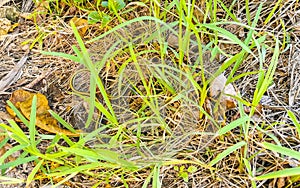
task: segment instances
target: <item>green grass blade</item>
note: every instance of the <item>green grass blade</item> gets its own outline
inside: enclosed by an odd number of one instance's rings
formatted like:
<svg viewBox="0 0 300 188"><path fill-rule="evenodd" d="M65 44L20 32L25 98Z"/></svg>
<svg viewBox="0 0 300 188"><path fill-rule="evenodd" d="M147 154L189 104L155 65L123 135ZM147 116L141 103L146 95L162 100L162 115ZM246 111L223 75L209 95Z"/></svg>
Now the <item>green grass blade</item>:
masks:
<svg viewBox="0 0 300 188"><path fill-rule="evenodd" d="M152 187L155 188L160 188L161 186L159 177L160 173L160 165L156 164L154 167L153 172L153 176Z"/></svg>
<svg viewBox="0 0 300 188"><path fill-rule="evenodd" d="M82 138L84 139L80 139L77 144L84 145L84 143L88 142L88 141L92 140L100 134L103 130L107 129L112 125L104 125L99 128L87 134Z"/></svg>
<svg viewBox="0 0 300 188"><path fill-rule="evenodd" d="M165 27L173 33L176 34L177 32L169 25L163 21L157 18L150 16L143 16L139 17L129 20L118 25L112 29L91 40L86 43L91 43L101 39L102 38L112 33L117 31L119 29L123 28L132 24L133 23L143 21L154 21L159 24L163 25Z"/></svg>
<svg viewBox="0 0 300 188"><path fill-rule="evenodd" d="M51 188L62 187L59 185L61 185L68 181L79 173L80 172L75 172L71 174L64 178L62 179L64 180L62 180L56 184L51 187Z"/></svg>
<svg viewBox="0 0 300 188"><path fill-rule="evenodd" d="M28 146L29 145L19 145L15 146L6 151L0 158L0 164L3 164L5 159L9 156L16 152L21 150Z"/></svg>
<svg viewBox="0 0 300 188"><path fill-rule="evenodd" d="M256 188L257 187L256 183L253 179L253 172L251 168L251 165L248 159L244 158L243 157L243 161L245 166L247 170L247 172L249 176L250 178L251 176L251 182L252 188Z"/></svg>
<svg viewBox="0 0 300 188"><path fill-rule="evenodd" d="M251 18L249 8L249 0L245 0L245 4L246 14L247 21L250 26L251 23Z"/></svg>
<svg viewBox="0 0 300 188"><path fill-rule="evenodd" d="M76 47L78 46L72 46L73 51L74 51L77 56L75 56L81 60L77 63L79 63L85 66L85 67L89 67L89 66L86 61L85 62L82 52Z"/></svg>
<svg viewBox="0 0 300 188"><path fill-rule="evenodd" d="M27 188L34 179L34 177L40 168L44 161L43 159L39 161L37 165L33 168L31 172L28 176L27 180L26 181L26 186Z"/></svg>
<svg viewBox="0 0 300 188"><path fill-rule="evenodd" d="M29 127L29 122L24 116L11 102L12 101L7 101L8 106L14 111L19 119L28 127Z"/></svg>
<svg viewBox="0 0 300 188"><path fill-rule="evenodd" d="M63 134L61 136L70 147L71 147L76 144L67 136Z"/></svg>
<svg viewBox="0 0 300 188"><path fill-rule="evenodd" d="M10 139L9 137L5 137L5 139L3 139L0 143L0 148L4 147ZM1 125L0 124L0 126L1 126Z"/></svg>
<svg viewBox="0 0 300 188"><path fill-rule="evenodd" d="M237 36L231 33L225 29L224 29L220 27L218 27L214 24L201 24L201 26L205 27L212 30L217 31L221 34L222 34L222 36L239 45L247 52L251 54L255 57L255 55L246 44L239 39L238 38Z"/></svg>
<svg viewBox="0 0 300 188"><path fill-rule="evenodd" d="M4 176L0 176L0 185L9 184L19 184L25 182L25 180L21 179L13 178Z"/></svg>
<svg viewBox="0 0 300 188"><path fill-rule="evenodd" d="M34 95L32 101L31 111L29 125L28 129L29 127L30 141L31 147L36 149L36 143L35 139L36 133L37 132L35 127L36 119L36 109L37 101L37 97L38 96Z"/></svg>
<svg viewBox="0 0 300 188"><path fill-rule="evenodd" d="M218 0L218 4L219 2L221 6L225 11L226 13L226 17L227 19L229 15L230 19L231 17L233 21L238 22L239 22L238 18L232 13L230 9L227 8L225 4L224 4L222 0Z"/></svg>
<svg viewBox="0 0 300 188"><path fill-rule="evenodd" d="M82 65L83 64L88 68L91 73L90 80L90 89L89 108L88 117L86 121L86 127L85 125L86 129L90 124L92 122L95 105L96 85L95 80L98 76L98 74L97 74L91 59L90 58L88 52L80 35L74 23L72 21L71 23L72 29L73 31L78 44L81 50L81 52L74 46L73 48L78 56L82 61Z"/></svg>
<svg viewBox="0 0 300 188"><path fill-rule="evenodd" d="M38 159L38 157L36 156L29 156L31 157L22 158L18 158L14 161L6 163L2 165L0 165L0 170L6 169L8 168L12 168L17 166L21 164L25 164L34 160Z"/></svg>
<svg viewBox="0 0 300 188"><path fill-rule="evenodd" d="M298 138L300 138L300 124L295 115L292 111L289 110L287 111L288 115L296 127L297 132L298 134Z"/></svg>
<svg viewBox="0 0 300 188"><path fill-rule="evenodd" d="M81 156L87 159L88 161L95 162L98 160L104 160L104 158L103 158L97 154L94 150L88 150L86 149L74 148L60 147L63 152L67 152ZM110 160L109 157L108 160Z"/></svg>
<svg viewBox="0 0 300 188"><path fill-rule="evenodd" d="M95 110L94 110L96 98L96 79L98 78L98 74L92 73L92 71L91 70L90 82L89 93L90 91L89 104L89 108L88 117L86 123L85 128L88 128L93 119L93 115ZM101 89L100 91L103 97L104 94L107 98L107 93ZM107 101L108 102L109 102L108 98ZM104 96L103 98L105 98Z"/></svg>
<svg viewBox="0 0 300 188"><path fill-rule="evenodd" d="M253 38L254 33L256 33L255 30L255 28L257 24L261 10L262 10L262 3L261 3L257 10L256 14L255 15L254 21L252 23L251 27L248 26L249 32L248 31L247 36L244 42L246 46L247 45L248 46ZM237 59L235 64L228 77L227 82L228 83L232 82L232 78L235 73L242 62L243 62L244 58L243 58L246 54L246 52L244 48L240 53L239 51L239 58ZM254 47L254 45L252 45L251 44L250 49ZM261 41L262 42L265 40ZM257 56L252 56L255 57Z"/></svg>
<svg viewBox="0 0 300 188"><path fill-rule="evenodd" d="M265 18L264 25L268 24L271 19L274 15L275 12L281 3L282 0L278 0L273 8L266 19Z"/></svg>
<svg viewBox="0 0 300 188"><path fill-rule="evenodd" d="M46 158L44 159L50 158L54 159L59 158L63 158L63 156L65 156L69 153L65 152L56 152L54 153L49 153L45 154Z"/></svg>
<svg viewBox="0 0 300 188"><path fill-rule="evenodd" d="M241 78L245 77L249 75L255 75L259 73L259 71L248 71L250 72L245 72L238 75L234 77L230 80L230 82L234 82L241 79Z"/></svg>
<svg viewBox="0 0 300 188"><path fill-rule="evenodd" d="M211 166L215 165L216 164L224 158L228 156L231 153L235 151L245 145L246 145L246 142L244 141L240 141L242 142L237 143L234 145L230 147L229 147L221 153L217 155L215 159L214 159L208 164Z"/></svg>
<svg viewBox="0 0 300 188"><path fill-rule="evenodd" d="M297 168L290 168L286 169L273 172L269 173L259 176L255 177L256 180L260 180L273 179L282 177L299 176L300 174L300 167L295 167Z"/></svg>
<svg viewBox="0 0 300 188"><path fill-rule="evenodd" d="M247 173L251 176L253 176L253 174L249 160L245 158L243 158L243 161L245 166L247 170Z"/></svg>
<svg viewBox="0 0 300 188"><path fill-rule="evenodd" d="M36 156L42 159L49 160L47 161L52 161L59 164L64 164L64 161L59 159L53 158L54 155L49 155L40 153L38 150L30 150L30 148L25 150L31 153L31 155Z"/></svg>
<svg viewBox="0 0 300 188"><path fill-rule="evenodd" d="M254 92L251 111L250 114L251 117L254 114L256 106L258 105L262 97L269 87L273 80L273 76L274 76L278 61L280 51L279 50L279 41L277 38L276 41L275 47L271 61L267 72L264 77L265 78L260 78L264 75L259 75L262 76L258 79L262 79L262 82L260 86L256 86L256 90Z"/></svg>
<svg viewBox="0 0 300 188"><path fill-rule="evenodd" d="M150 186L148 186L150 183L151 179L153 176L154 171L152 170L145 180L142 186L142 188L147 188Z"/></svg>
<svg viewBox="0 0 300 188"><path fill-rule="evenodd" d="M295 159L300 160L300 152L292 150L288 148L272 144L267 142L263 142L262 144L264 148L268 149L274 152L277 152Z"/></svg>
<svg viewBox="0 0 300 188"><path fill-rule="evenodd" d="M111 123L116 124L118 124L116 118L110 113L109 112L108 110L107 112L107 108L103 106L104 105L99 102L95 102L95 107L108 118L111 122Z"/></svg>
<svg viewBox="0 0 300 188"><path fill-rule="evenodd" d="M213 75L209 78L207 82L209 83L211 82L218 76L223 72L225 72L223 71L232 65L232 64L236 62L244 56L244 51L243 51L241 52L240 52L226 60ZM226 81L229 82L229 80ZM230 82L232 82L231 79Z"/></svg>
<svg viewBox="0 0 300 188"><path fill-rule="evenodd" d="M258 21L260 17L260 14L262 9L263 3L261 3L257 9L254 19L251 25L251 27L247 35L247 37L245 41L246 44L249 45L251 40L253 37L253 35L252 37L253 33L255 33L255 30L254 29L257 25ZM249 20L251 23L250 19Z"/></svg>
<svg viewBox="0 0 300 188"><path fill-rule="evenodd" d="M41 51L40 53L44 55L55 56L60 57L71 60L75 62L80 62L80 58L73 55L65 54L67 53L57 52L51 52Z"/></svg>
<svg viewBox="0 0 300 188"><path fill-rule="evenodd" d="M4 124L0 124L0 126L1 126L7 130L13 133L13 134L9 136L14 139L19 143L25 145L30 144L30 142L26 135L25 134L15 122L16 121L10 120L8 120L8 122L11 126L11 127Z"/></svg>
<svg viewBox="0 0 300 188"><path fill-rule="evenodd" d="M71 132L76 133L76 130L68 123L56 113L54 111L50 110L49 109L49 113L61 124L66 128L71 131Z"/></svg>
<svg viewBox="0 0 300 188"><path fill-rule="evenodd" d="M245 123L250 120L249 116L246 116L246 115L234 121L222 128L217 131L217 135L219 136L224 134L239 126L243 125Z"/></svg>
<svg viewBox="0 0 300 188"><path fill-rule="evenodd" d="M273 140L277 145L281 145L281 144L278 138L271 132L267 130L264 130L260 127L258 126L255 128L268 136L273 139Z"/></svg>
<svg viewBox="0 0 300 188"><path fill-rule="evenodd" d="M65 170L61 172L56 172L48 174L47 175L47 176L52 177L57 177L66 176L66 175L79 172L82 173L86 170L90 171L91 170L101 167L110 168L116 168L119 166L112 164L111 164L100 162L93 162L93 163L81 165L76 167L66 167L66 170Z"/></svg>
<svg viewBox="0 0 300 188"><path fill-rule="evenodd" d="M131 168L135 168L135 165L132 163L124 160L120 158L120 154L119 154L116 152L104 149L91 150L76 148L72 148L60 147L63 151L72 153L73 154L79 155L92 162L95 162L99 160L103 160L108 162L118 164L122 166L123 167Z"/></svg>

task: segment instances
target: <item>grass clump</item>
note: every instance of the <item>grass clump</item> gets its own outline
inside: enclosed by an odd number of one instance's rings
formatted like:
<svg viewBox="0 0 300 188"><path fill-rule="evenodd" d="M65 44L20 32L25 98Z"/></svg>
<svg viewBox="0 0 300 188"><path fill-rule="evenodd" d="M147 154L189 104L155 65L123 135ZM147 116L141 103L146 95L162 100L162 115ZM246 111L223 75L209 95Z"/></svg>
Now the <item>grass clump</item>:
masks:
<svg viewBox="0 0 300 188"><path fill-rule="evenodd" d="M271 4L269 9L263 8L265 4L246 1L240 2L205 1L201 2L180 0L167 3L160 3L156 1L127 3L119 1L113 4L97 1L96 6L91 8L89 4L61 1L69 6L74 5L80 10L87 13L90 24L102 23L97 29L97 37L86 36L82 38L72 22L71 27L77 42L72 46L73 54L61 52L42 52L43 55L58 56L81 64L81 69L89 73L84 82L89 86L82 92L72 91L88 104L88 110L83 118L86 122L79 127L87 131L78 138L70 138L64 135L51 135L39 134L35 128L35 100L33 100L31 118L27 120L12 107L29 130L29 136L12 120L8 121L9 125L1 124L6 132L2 134L18 143L8 152L0 158L2 171L33 161L35 165L27 179L4 178L8 184L24 182L28 185L33 181L50 182L55 186L61 185L95 187L99 186L144 187L171 187L184 185L200 187L207 186L218 186L259 187L272 184L270 179L279 185L275 178L284 178L284 185L290 186L299 182L299 167L287 167L285 160L299 159L299 152L290 147L294 142L288 143L285 139L284 125L279 121L270 119L259 110L263 98L272 90L272 86L278 81L276 76L283 47L287 46L285 36L273 33L268 30L277 11L282 10L281 1ZM210 88L215 78L222 74L227 76L226 85L237 83L238 95L232 96L238 105L235 109L227 110L210 96ZM296 116L290 109L287 113L294 126L289 126L299 137L299 125ZM4 163L5 159L17 150L21 153L20 158L12 162ZM61 124L69 126L68 122L57 115L54 115ZM41 153L40 144L45 141L49 143ZM4 139L0 145L5 145L10 139ZM280 171L275 168L275 164L280 164ZM275 158L272 153L280 153ZM252 89L244 91L246 86ZM76 176L78 181L72 184ZM88 176L90 182L85 181ZM276 132L277 127L280 133Z"/></svg>

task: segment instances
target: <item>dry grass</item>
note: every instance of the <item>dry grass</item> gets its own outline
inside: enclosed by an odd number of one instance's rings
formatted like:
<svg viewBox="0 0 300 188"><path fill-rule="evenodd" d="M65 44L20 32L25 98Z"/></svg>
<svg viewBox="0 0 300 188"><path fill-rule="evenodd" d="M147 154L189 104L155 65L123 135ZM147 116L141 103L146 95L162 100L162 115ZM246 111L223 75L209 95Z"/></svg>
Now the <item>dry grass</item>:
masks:
<svg viewBox="0 0 300 188"><path fill-rule="evenodd" d="M267 150L262 146L261 142L279 143L283 146L300 152L300 141L295 126L287 114L286 110L291 110L300 120L300 73L299 28L295 27L300 20L298 2L292 1L283 1L275 11L270 20L266 21L277 2L268 2L264 4L256 29L258 33L255 37L266 35L264 43L266 60L261 66L258 58L259 53L257 48L253 48L253 52L257 57L250 55L245 56L241 64L232 76L237 76L244 73L258 71L260 66L265 70L269 68L275 45L274 36L280 40L280 54L275 74L272 83L268 88L261 101L263 107L261 113L255 115L246 139L242 128L236 128L221 136L210 136L203 134L203 130L214 134L207 119L180 119L181 116L193 117L190 112L200 113L198 108L193 107L193 103L167 103L159 102L160 114L166 121L171 130L179 134L169 138L157 119L136 120L130 124L125 124L126 132L119 127L111 127L102 131L97 140L93 140L87 145L91 148L104 147L100 144L108 144L109 138L124 131L123 139L118 140L119 146L112 149L126 155L126 159L141 165L141 169L129 171L122 169L117 170L103 167L92 170L88 173L78 174L65 184L71 187L91 187L101 181L98 187L142 187L145 181L154 170L159 161L187 160L198 161L208 164L226 149L243 140L247 140L247 148L243 147L230 154L213 166L216 170L210 170L198 164L196 173L189 173L187 183L174 168L174 166L185 166L185 170L192 164L172 163L168 165L162 165L159 169L159 179L162 187L252 187L251 178L270 172L292 167L299 166L299 161ZM65 6L59 17L47 15L36 23L31 20L20 19L20 26L0 43L1 69L0 80L24 55L28 54L28 59L23 68L19 79L0 93L0 111L5 111L5 104L11 92L19 88L45 94L50 101L51 109L73 125L82 126L76 118L76 105L83 100L72 95L69 80L74 73L83 67L71 61L58 57L42 55L39 50L62 52L68 54L74 54L71 45L78 46L68 22L71 16L85 14L78 9ZM107 63L100 73L109 94L117 99L121 97L132 99L124 105L120 100L113 101L118 119L124 123L138 114L137 118L154 117L153 112L145 116L151 109L140 110L145 102L142 97L147 96L142 79L130 76L139 73L138 68L129 65L125 70L126 76L121 79L119 73L121 64L133 56L129 51L114 55L112 63ZM246 75L234 81L235 88L240 94L242 99L251 103L258 79L258 73ZM249 2L249 16L247 13L244 1L238 1L232 5L232 1L223 1L224 5L232 8L232 12L241 23L248 25L248 16L253 20L260 2L254 1ZM241 52L241 47L235 44L228 43L228 39L220 37L218 41L218 47L228 55L220 55L212 62L207 57L203 63L214 63L218 66L231 56ZM275 179L256 181L257 187L299 187L300 183L299 177L286 177ZM87 45L94 61L103 58L104 53L115 40L109 35L102 40ZM163 101L168 97L172 96L169 91L161 91L155 94L160 89L150 77L154 73L155 66L141 65L142 69L153 95L158 95L157 100ZM133 4L125 9L120 15L125 21L141 16L154 14L150 9ZM28 175L34 167L34 162L19 166L3 175L26 179ZM115 19L107 27L99 29L99 25L92 26L84 38L85 42L118 25L119 21ZM244 40L247 36L248 29L238 25L223 23L222 27ZM136 87L140 93L116 93L120 79L122 87L130 84ZM241 111L237 108L226 111L226 125L238 118ZM139 62L150 61L154 64L161 57L155 53L148 53L143 56L139 56ZM148 45L141 45L136 50L136 54L140 51L160 50L160 45L154 42ZM221 7L216 14L216 21L234 21ZM32 187L39 187L49 183L49 179L39 171L40 179L31 184ZM207 45L214 36L210 30L201 34L203 44ZM138 125L143 125L140 138L142 146L136 147ZM184 93L187 88L175 82L177 93ZM166 16L168 23L178 18L170 11ZM50 143L44 141L38 146L41 151L46 150ZM252 175L246 168L243 159L247 159L251 167ZM178 78L182 75L173 71L172 65L168 72ZM201 11L195 13L200 21L205 19ZM177 59L169 50L167 60ZM229 76L234 66L230 66L224 73ZM104 124L110 120L102 116L99 121ZM212 13L206 18L208 23L213 21ZM30 47L33 40L42 37L38 42ZM199 10L206 11L204 5L200 6ZM60 144L64 146L68 145L63 139ZM51 178L56 183L63 179ZM20 8L22 3L15 1L16 5ZM185 56L185 63L191 63ZM17 143L11 140L11 146ZM29 10L35 10L33 5ZM198 2L204 4L205 0ZM130 10L127 14L125 10Z"/></svg>

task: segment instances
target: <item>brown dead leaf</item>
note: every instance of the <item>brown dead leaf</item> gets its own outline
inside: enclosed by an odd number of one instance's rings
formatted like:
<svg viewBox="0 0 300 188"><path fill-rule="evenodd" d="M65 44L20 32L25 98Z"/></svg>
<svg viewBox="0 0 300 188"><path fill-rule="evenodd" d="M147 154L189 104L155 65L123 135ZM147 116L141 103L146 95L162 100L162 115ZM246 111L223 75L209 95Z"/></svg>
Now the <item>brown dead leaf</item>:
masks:
<svg viewBox="0 0 300 188"><path fill-rule="evenodd" d="M79 33L81 37L85 37L84 36L88 28L88 21L86 19L75 17L73 17L70 21L70 23L73 22L77 28Z"/></svg>
<svg viewBox="0 0 300 188"><path fill-rule="evenodd" d="M14 104L16 108L20 110L20 104L30 99L31 95L30 92L29 92L22 90L18 90L14 92L13 92L9 100L11 100L9 101L13 103L11 104ZM14 111L7 105L6 108L7 112L14 118L16 117L16 115Z"/></svg>
<svg viewBox="0 0 300 188"><path fill-rule="evenodd" d="M227 78L225 77L223 73L217 77L212 81L210 85L209 96L210 96L206 101L206 109L210 109L208 113L216 120L222 124L225 124L226 117L225 114L228 109L234 108L237 106L237 102L231 97L227 95L231 95L236 96L237 94L232 84L230 84L226 85Z"/></svg>
<svg viewBox="0 0 300 188"><path fill-rule="evenodd" d="M263 110L263 105L262 104L258 104L255 109L254 115L261 115ZM246 113L250 113L251 109L251 107L244 107L244 112Z"/></svg>
<svg viewBox="0 0 300 188"><path fill-rule="evenodd" d="M37 94L22 90L17 90L12 93L12 94L9 100L13 103L16 107L25 117L28 121L30 119L31 107L33 96L36 95L37 97L36 122L36 126L42 129L52 133L59 134L64 134L70 136L79 136L79 133L73 133L65 129L60 128L56 119L54 119L48 111L50 109L47 98L43 95L39 93ZM6 108L7 112L18 121L18 120L14 111L7 105Z"/></svg>
<svg viewBox="0 0 300 188"><path fill-rule="evenodd" d="M280 177L277 181L277 188L281 188L285 186L285 177Z"/></svg>

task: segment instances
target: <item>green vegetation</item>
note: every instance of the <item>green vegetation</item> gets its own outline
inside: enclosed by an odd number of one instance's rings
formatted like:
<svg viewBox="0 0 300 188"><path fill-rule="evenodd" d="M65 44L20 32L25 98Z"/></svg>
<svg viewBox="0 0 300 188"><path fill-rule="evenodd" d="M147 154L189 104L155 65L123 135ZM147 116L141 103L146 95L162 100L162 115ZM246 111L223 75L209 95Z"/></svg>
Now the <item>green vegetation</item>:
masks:
<svg viewBox="0 0 300 188"><path fill-rule="evenodd" d="M35 127L36 105L36 96L32 102L32 109L29 122L9 100L9 105L28 129L29 135L14 120L8 120L8 124L0 124L3 129L2 135L7 137L0 142L1 147L11 140L15 142L14 146L0 157L1 183L6 184L25 183L29 186L32 181L50 182L55 187L64 184L68 186L74 177L86 177L94 183L90 187L103 187L109 185L113 187L165 187L177 185L204 186L209 182L217 187L223 185L231 186L230 182L224 181L239 182L236 186L256 187L269 184L271 180L282 177L287 177L285 186L299 185L300 168L298 163L294 168L283 164L289 159L300 160L300 153L294 145L300 142L300 127L297 115L290 110L286 111L291 122L288 126L295 133L291 136L295 141L289 143L275 132L277 127L283 123L276 120L272 122L262 114L256 115L263 98L277 79L275 78L282 51L288 47L287 40L289 33L278 34L270 29L281 25L283 18L276 22L276 16L284 3L280 0L271 4L265 9L263 3L210 0L200 2L177 0L167 2L153 1L136 2L116 1L70 1L49 1L49 15L61 16L65 11L62 5L76 8L76 13L83 13L90 24L97 27L90 27L90 32L98 32L97 37L82 37L75 22L69 23L77 42L72 46L73 54L45 49L40 53L45 56L55 56L70 60L79 64L90 72L87 96L74 91L74 96L80 96L82 101L88 101L89 109L84 129L88 128L95 122L102 125L92 131L84 133L78 138L70 138L64 135L40 134ZM214 102L209 93L212 81L224 72L227 76L226 85L237 84L251 78L252 82L251 97L239 93L235 96L231 96L237 103L235 114L231 116L218 100ZM136 43L135 39L126 38L120 31L129 31L130 26L136 23L147 23L155 29L144 35L141 43ZM35 166L26 179L5 177L5 170L34 161ZM119 34L106 51L99 51L102 59L94 61L88 46L101 41L108 41ZM118 100L122 94L136 102L138 107L121 106ZM178 37L178 48L171 47L164 35L168 32ZM49 112L65 127L72 131L72 125L53 111ZM208 71L209 63L220 61L220 56L225 58L212 72ZM114 78L113 90L108 87L103 73ZM236 6L237 2L243 7L245 19L241 20ZM4 161L18 150L20 154L16 160L9 162ZM198 44L196 60L190 52L193 43ZM226 26L231 26L244 33L230 32ZM95 121L94 116L96 110L103 119ZM159 57L159 63L148 61L154 57ZM213 114L207 110L210 103L216 103L211 107ZM226 117L221 120L214 114L221 114ZM42 142L48 143L41 151L40 147ZM136 7L141 8L142 13L136 12ZM253 68L246 68L253 61ZM214 126L216 130L210 130L208 126ZM130 87L129 93L123 88ZM277 168L269 167L278 163ZM230 172L232 176L222 176ZM172 184L170 177L177 182ZM101 100L96 97L101 94ZM130 113L124 115L122 111ZM206 58L207 53L211 54Z"/></svg>

